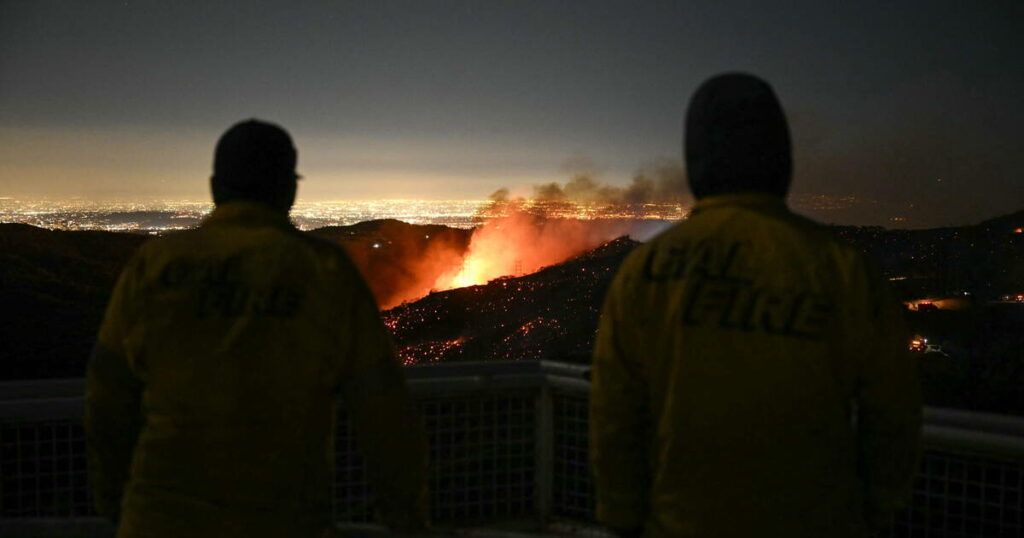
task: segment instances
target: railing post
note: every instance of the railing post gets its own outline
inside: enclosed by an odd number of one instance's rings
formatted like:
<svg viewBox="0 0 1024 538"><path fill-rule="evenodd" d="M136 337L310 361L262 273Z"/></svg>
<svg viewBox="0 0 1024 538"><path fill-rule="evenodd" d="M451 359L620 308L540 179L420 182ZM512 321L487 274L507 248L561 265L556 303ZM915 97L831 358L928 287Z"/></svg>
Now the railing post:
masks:
<svg viewBox="0 0 1024 538"><path fill-rule="evenodd" d="M541 386L536 401L535 454L535 511L541 529L545 528L550 519L553 506L554 437L554 419L553 400L550 388L545 381Z"/></svg>

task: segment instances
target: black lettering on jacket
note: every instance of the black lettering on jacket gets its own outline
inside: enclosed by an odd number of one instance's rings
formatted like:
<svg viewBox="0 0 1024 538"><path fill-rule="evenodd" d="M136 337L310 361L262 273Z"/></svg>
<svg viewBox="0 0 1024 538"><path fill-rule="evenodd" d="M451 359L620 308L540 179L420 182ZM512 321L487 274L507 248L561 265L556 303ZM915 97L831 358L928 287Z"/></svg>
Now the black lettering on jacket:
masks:
<svg viewBox="0 0 1024 538"><path fill-rule="evenodd" d="M834 307L827 297L805 291L756 285L749 264L749 245L743 241L723 242L713 239L704 239L693 244L650 250L644 260L642 272L643 281L654 284L683 280L684 302L681 315L683 323L688 326L713 326L724 329L751 332L756 331L788 337L816 340L822 338L825 330L832 318Z"/></svg>
<svg viewBox="0 0 1024 538"><path fill-rule="evenodd" d="M715 326L720 328L747 332L758 331L789 337L816 340L821 339L832 317L833 307L827 297L796 290L755 286L751 282L732 279L698 277L686 286L682 320L686 326Z"/></svg>
<svg viewBox="0 0 1024 538"><path fill-rule="evenodd" d="M179 257L172 260L163 267L157 279L158 284L163 288L196 297L195 315L202 319L218 317L233 318L244 316L285 318L295 317L301 309L304 298L302 291L294 287L279 283L268 286L257 286L245 278L240 257L216 258Z"/></svg>

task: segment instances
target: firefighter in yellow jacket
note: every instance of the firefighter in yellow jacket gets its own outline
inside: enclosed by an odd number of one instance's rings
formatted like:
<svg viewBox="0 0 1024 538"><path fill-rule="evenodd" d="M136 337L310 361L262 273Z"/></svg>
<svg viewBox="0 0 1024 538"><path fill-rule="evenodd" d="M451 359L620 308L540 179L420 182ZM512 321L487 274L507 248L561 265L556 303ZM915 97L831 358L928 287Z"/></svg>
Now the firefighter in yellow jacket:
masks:
<svg viewBox="0 0 1024 538"><path fill-rule="evenodd" d="M688 219L635 250L624 262L606 298L595 349L591 411L592 457L598 493L598 520L623 534L656 537L861 537L883 523L907 493L915 470L921 413L919 388L913 361L908 355L900 310L879 274L852 248L834 239L823 227L789 212L784 201L791 174L790 142L785 117L769 85L750 75L726 74L708 80L695 94L687 112L685 152L690 186L697 200Z"/></svg>
<svg viewBox="0 0 1024 538"><path fill-rule="evenodd" d="M87 373L86 424L91 479L98 513L119 522L118 537L316 537L330 535L332 446L336 397L344 399L365 454L380 519L394 528L408 530L423 527L426 521L426 442L372 295L351 261L339 247L301 234L287 218L296 193L296 152L287 133L277 126L253 120L234 125L218 141L211 184L216 208L198 229L170 235L144 244L122 274L111 299Z"/></svg>

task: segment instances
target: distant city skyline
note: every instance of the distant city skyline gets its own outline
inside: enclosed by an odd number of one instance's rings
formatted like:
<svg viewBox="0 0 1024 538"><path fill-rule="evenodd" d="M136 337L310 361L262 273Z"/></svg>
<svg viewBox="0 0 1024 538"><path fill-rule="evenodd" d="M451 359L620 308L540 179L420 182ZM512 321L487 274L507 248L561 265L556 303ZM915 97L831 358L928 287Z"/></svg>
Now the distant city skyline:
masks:
<svg viewBox="0 0 1024 538"><path fill-rule="evenodd" d="M741 70L761 75L774 85L790 119L795 155L794 194L852 201L839 223L916 228L968 224L1024 208L1024 142L1018 131L1024 120L1024 4L1012 1L837 4L804 1L784 6L737 2L429 2L175 2L0 2L0 197L111 199L205 199L214 142L231 123L254 116L279 123L292 133L299 151L300 195L304 200L483 199L500 187L528 197L534 185L566 180L583 171L612 186L627 186L635 172L654 162L680 162L683 111L691 93L703 79L722 71Z"/></svg>

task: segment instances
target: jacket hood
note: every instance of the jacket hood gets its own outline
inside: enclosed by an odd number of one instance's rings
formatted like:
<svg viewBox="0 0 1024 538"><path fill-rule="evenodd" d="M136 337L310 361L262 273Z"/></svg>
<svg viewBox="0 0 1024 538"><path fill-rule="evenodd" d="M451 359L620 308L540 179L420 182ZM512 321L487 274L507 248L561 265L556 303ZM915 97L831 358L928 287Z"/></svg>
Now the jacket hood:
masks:
<svg viewBox="0 0 1024 538"><path fill-rule="evenodd" d="M711 195L738 192L762 192L784 196L788 191L792 170L791 143L785 115L773 90L766 82L752 75L740 73L730 73L716 76L703 83L691 99L686 116L684 150L689 184L694 196L699 199Z"/></svg>

